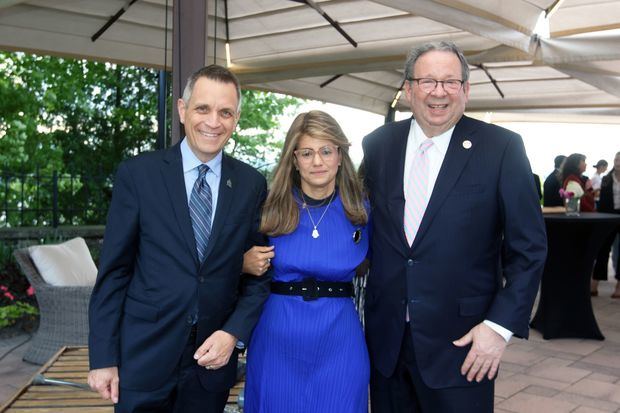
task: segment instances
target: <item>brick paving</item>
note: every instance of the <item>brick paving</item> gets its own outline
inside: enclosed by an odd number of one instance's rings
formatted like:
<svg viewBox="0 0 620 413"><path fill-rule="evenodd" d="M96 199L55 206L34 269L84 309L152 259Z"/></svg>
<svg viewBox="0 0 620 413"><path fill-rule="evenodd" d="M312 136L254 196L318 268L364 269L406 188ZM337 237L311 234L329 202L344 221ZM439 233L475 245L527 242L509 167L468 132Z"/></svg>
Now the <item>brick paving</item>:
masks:
<svg viewBox="0 0 620 413"><path fill-rule="evenodd" d="M577 413L620 412L620 300L610 298L616 281L599 283L599 296L591 298L598 323L606 339L602 341L579 339L565 339L543 340L540 333L532 329L529 341L513 339L507 348L496 385L495 405L497 413ZM21 358L28 344L24 344L0 361L0 406L38 370L39 366L23 362ZM11 348L24 341L27 335L0 340L0 357Z"/></svg>

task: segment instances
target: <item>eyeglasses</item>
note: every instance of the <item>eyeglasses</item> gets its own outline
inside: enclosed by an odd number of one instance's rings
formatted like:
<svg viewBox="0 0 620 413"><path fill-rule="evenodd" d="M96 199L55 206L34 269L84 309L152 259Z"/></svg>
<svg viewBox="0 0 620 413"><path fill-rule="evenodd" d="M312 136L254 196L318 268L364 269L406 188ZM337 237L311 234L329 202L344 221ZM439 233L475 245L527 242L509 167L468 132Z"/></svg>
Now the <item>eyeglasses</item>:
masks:
<svg viewBox="0 0 620 413"><path fill-rule="evenodd" d="M462 87L464 81L457 79L449 79L441 81L430 78L411 78L408 80L417 82L420 89L425 93L430 94L437 88L438 84L442 84L444 90L447 94L454 95L458 93Z"/></svg>
<svg viewBox="0 0 620 413"><path fill-rule="evenodd" d="M310 163L314 158L317 151L319 155L324 162L329 162L335 160L339 147L335 146L328 145L320 148L316 151L310 148L303 148L295 150L294 153L298 161L305 163Z"/></svg>

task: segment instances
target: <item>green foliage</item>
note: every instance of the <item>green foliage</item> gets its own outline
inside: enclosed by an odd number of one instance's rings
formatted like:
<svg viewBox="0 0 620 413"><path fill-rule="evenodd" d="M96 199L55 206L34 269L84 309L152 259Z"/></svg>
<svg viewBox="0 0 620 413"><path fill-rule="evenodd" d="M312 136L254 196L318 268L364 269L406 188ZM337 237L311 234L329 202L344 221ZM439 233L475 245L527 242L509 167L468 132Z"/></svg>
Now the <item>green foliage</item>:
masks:
<svg viewBox="0 0 620 413"><path fill-rule="evenodd" d="M17 303L1 307L0 308L0 329L6 327L10 326L14 324L19 320L27 316L33 318L38 315L38 309L31 305L26 303L20 302L15 302Z"/></svg>
<svg viewBox="0 0 620 413"><path fill-rule="evenodd" d="M302 101L296 98L276 94L269 92L242 90L243 97L241 115L238 126L238 130L233 136L227 147L227 151L230 155L247 162L258 168L266 166L270 159L274 159L284 143L276 137L275 131L279 128L279 117L283 114L293 112L298 108Z"/></svg>
<svg viewBox="0 0 620 413"><path fill-rule="evenodd" d="M11 210L30 210L25 216L0 217L0 225L51 225L51 213L43 215L33 211L52 208L53 179L51 173L72 174L77 178L57 181L58 204L79 211L88 210L74 219L72 211L64 211L60 224L89 224L102 223L111 194L110 177L121 160L139 152L153 148L156 136L157 73L149 69L73 59L0 52L0 69L4 75L0 81L0 166L5 171L0 181L9 182L7 194L0 195L4 204Z"/></svg>
<svg viewBox="0 0 620 413"><path fill-rule="evenodd" d="M53 180L52 173L74 175L75 179L57 180L58 204L61 209L60 224L102 224L111 198L112 175L120 161L138 153L154 149L157 136L157 70L75 59L7 52L0 53L0 130L0 169L5 171L0 177L0 186L10 188L0 194L0 204L9 207L8 216L0 211L0 226L37 225L51 225L51 213L39 210L52 208ZM265 92L243 91L244 100L239 127L226 150L233 155L259 168L275 158L281 144L274 136L280 114L298 107L300 100ZM168 100L168 111L173 110Z"/></svg>
<svg viewBox="0 0 620 413"><path fill-rule="evenodd" d="M29 289L30 285L27 279L21 271L12 253L14 245L10 245L7 241L0 244L0 306L12 304L16 301L20 301L32 304L36 304L35 298Z"/></svg>
<svg viewBox="0 0 620 413"><path fill-rule="evenodd" d="M42 172L60 171L70 173L107 176L111 174L120 160L145 148L152 149L156 136L155 119L156 115L157 83L156 72L149 69L81 60L0 52L0 68L5 74L0 84L0 165L13 171L34 172L37 168Z"/></svg>

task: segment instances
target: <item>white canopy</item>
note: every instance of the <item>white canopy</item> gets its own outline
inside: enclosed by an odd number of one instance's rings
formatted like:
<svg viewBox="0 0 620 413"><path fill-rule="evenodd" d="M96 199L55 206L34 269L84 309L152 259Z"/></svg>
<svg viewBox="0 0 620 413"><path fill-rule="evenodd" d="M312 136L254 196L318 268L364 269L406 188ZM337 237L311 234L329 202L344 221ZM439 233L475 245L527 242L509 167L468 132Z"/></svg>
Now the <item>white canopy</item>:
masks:
<svg viewBox="0 0 620 413"><path fill-rule="evenodd" d="M228 29L232 66L245 86L340 104L385 114L402 84L402 66L409 47L426 41L451 40L464 50L472 69L469 110L484 112L558 113L620 116L620 5L618 0L309 0L208 0L207 32L207 63L217 62L226 66L225 45ZM89 58L162 68L171 65L172 0L166 10L166 0L0 0L0 49ZM94 42L90 38L123 6L128 10ZM357 44L356 48L321 15L320 11L326 12ZM396 109L407 110L407 106L401 98ZM216 48L212 40L217 29Z"/></svg>

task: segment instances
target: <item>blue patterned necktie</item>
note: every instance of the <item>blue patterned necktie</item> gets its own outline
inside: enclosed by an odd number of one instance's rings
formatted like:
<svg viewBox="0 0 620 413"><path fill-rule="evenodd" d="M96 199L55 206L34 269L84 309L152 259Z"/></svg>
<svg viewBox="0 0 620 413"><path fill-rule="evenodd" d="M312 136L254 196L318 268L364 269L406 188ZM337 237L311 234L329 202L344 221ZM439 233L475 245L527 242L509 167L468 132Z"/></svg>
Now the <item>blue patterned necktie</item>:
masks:
<svg viewBox="0 0 620 413"><path fill-rule="evenodd" d="M211 189L205 178L209 168L208 166L203 164L198 167L199 171L199 175L194 184L190 198L189 206L193 229L195 237L199 262L203 262L204 256L208 243L211 231L212 201L212 196Z"/></svg>

